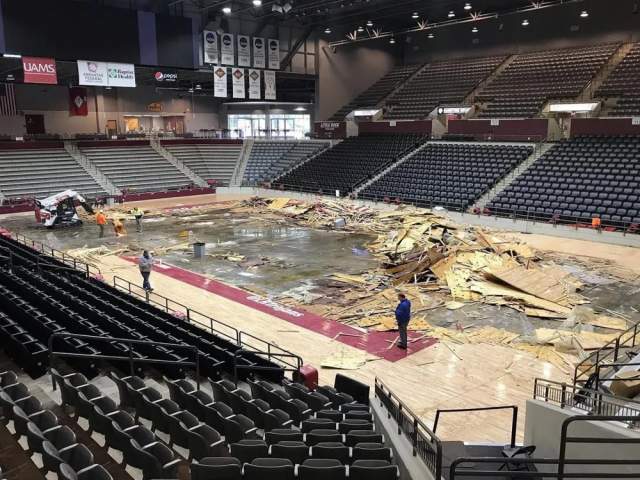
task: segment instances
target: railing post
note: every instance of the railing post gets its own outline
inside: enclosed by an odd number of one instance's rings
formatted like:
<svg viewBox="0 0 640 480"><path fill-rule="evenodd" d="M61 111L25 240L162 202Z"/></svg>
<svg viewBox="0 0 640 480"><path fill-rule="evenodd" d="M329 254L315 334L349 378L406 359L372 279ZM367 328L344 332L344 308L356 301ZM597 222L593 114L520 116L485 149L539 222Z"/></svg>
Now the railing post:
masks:
<svg viewBox="0 0 640 480"><path fill-rule="evenodd" d="M402 414L402 403L399 403L398 406L398 419L397 417L398 432L399 436L402 432L401 424Z"/></svg>
<svg viewBox="0 0 640 480"><path fill-rule="evenodd" d="M412 453L415 457L417 453L417 447L418 427L418 422L417 418L414 418L413 422L412 443L413 449Z"/></svg>
<svg viewBox="0 0 640 480"><path fill-rule="evenodd" d="M130 373L131 377L135 376L135 373L133 359L133 354L132 343L130 342L128 343L129 353Z"/></svg>
<svg viewBox="0 0 640 480"><path fill-rule="evenodd" d="M196 379L197 389L199 392L200 388L200 357L200 352L198 348L194 347L195 352L196 352L195 356L196 364Z"/></svg>
<svg viewBox="0 0 640 480"><path fill-rule="evenodd" d="M620 337L618 337L615 339L614 358L614 362L616 362L618 361L618 357L620 344Z"/></svg>
<svg viewBox="0 0 640 480"><path fill-rule="evenodd" d="M560 407L563 408L565 407L566 388L567 386L563 381L561 391L561 396Z"/></svg>

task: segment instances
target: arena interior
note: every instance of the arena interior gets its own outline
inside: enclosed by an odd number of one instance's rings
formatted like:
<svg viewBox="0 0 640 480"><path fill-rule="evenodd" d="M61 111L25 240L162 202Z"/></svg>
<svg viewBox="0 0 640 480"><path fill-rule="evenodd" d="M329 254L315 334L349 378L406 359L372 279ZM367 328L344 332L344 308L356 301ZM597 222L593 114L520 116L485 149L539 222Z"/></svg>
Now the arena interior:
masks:
<svg viewBox="0 0 640 480"><path fill-rule="evenodd" d="M0 480L125 480L445 480L640 479L640 1L627 0L0 0Z"/></svg>

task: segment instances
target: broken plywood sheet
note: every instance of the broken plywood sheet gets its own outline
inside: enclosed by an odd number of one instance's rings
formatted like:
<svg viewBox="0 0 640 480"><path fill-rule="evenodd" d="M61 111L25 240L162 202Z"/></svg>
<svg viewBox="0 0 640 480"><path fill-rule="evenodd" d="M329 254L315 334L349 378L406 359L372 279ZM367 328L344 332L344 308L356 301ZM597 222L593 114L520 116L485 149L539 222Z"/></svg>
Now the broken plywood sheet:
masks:
<svg viewBox="0 0 640 480"><path fill-rule="evenodd" d="M281 197L277 198L272 199L271 203L269 204L268 209L275 210L283 209L289 202L290 200L289 198Z"/></svg>
<svg viewBox="0 0 640 480"><path fill-rule="evenodd" d="M489 281L477 281L471 283L469 288L473 291L485 296L492 296L505 297L517 300L521 300L526 304L533 307L554 312L566 317L571 313L571 309L553 302L548 301L512 288L507 286L503 286Z"/></svg>
<svg viewBox="0 0 640 480"><path fill-rule="evenodd" d="M528 269L519 265L512 265L505 268L491 267L489 273L498 279L514 288L548 301L565 305L567 293L565 286L558 281L554 276L545 274L542 270L532 269Z"/></svg>
<svg viewBox="0 0 640 480"><path fill-rule="evenodd" d="M377 358L371 356L365 352L360 350L341 348L324 359L321 363L322 368L349 370L355 370L365 365L367 361Z"/></svg>
<svg viewBox="0 0 640 480"><path fill-rule="evenodd" d="M600 315L596 317L587 321L588 324L602 328L614 330L624 331L628 329L628 324L626 320L619 318L604 315Z"/></svg>

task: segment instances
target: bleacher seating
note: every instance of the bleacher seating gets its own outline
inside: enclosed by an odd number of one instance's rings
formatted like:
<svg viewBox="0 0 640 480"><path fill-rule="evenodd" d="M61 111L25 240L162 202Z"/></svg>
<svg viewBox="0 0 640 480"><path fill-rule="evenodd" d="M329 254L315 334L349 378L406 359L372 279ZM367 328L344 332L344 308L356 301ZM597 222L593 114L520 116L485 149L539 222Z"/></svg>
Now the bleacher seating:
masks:
<svg viewBox="0 0 640 480"><path fill-rule="evenodd" d="M159 154L149 145L133 145L129 146L112 146L81 148L82 153L92 162L119 188L128 190L148 192L183 187L190 184L192 181L167 160Z"/></svg>
<svg viewBox="0 0 640 480"><path fill-rule="evenodd" d="M276 178L289 169L300 163L328 146L328 142L312 140L308 141L255 141L245 169L244 176L244 184L249 185L254 185Z"/></svg>
<svg viewBox="0 0 640 480"><path fill-rule="evenodd" d="M52 148L48 149L16 149L0 150L0 191L7 197L29 197L44 198L68 189L73 189L88 197L92 197L106 193L95 181L63 148Z"/></svg>
<svg viewBox="0 0 640 480"><path fill-rule="evenodd" d="M616 67L597 91L595 96L604 97L619 97L617 104L609 113L610 116L631 116L640 115L640 82L637 81L640 76L640 43L636 43L622 61Z"/></svg>
<svg viewBox="0 0 640 480"><path fill-rule="evenodd" d="M406 84L395 94L388 99L386 103L388 108L383 117L390 119L418 119L427 117L437 106L448 104L461 104L469 93L483 80L504 61L504 57L482 57L478 58L462 59L433 62Z"/></svg>
<svg viewBox="0 0 640 480"><path fill-rule="evenodd" d="M520 117L525 118L535 117L542 109L546 101L552 99L573 99L579 96L585 87L602 68L619 46L617 44L604 45L520 54L481 91L475 100L489 103L477 116L484 118Z"/></svg>
<svg viewBox="0 0 640 480"><path fill-rule="evenodd" d="M242 147L242 143L204 143L198 144L187 143L183 144L162 144L165 148L203 179L208 180L215 180L217 185L224 186L228 186L237 164Z"/></svg>
<svg viewBox="0 0 640 480"><path fill-rule="evenodd" d="M340 108L330 119L332 121L342 121L352 111L359 108L368 108L375 107L380 101L414 73L421 65L407 65L405 66L397 66L370 87L347 104Z"/></svg>
<svg viewBox="0 0 640 480"><path fill-rule="evenodd" d="M532 153L532 147L508 145L487 145L463 143L430 143L410 158L367 187L364 191L360 192L360 197L381 199L388 198L429 206L437 205L462 211L472 204L481 196Z"/></svg>
<svg viewBox="0 0 640 480"><path fill-rule="evenodd" d="M498 215L535 216L541 219L555 218L560 220L590 222L593 216L600 216L603 225L610 224L624 226L633 223L640 224L640 198L638 193L640 186L640 137L609 137L585 136L559 143L540 158L492 201L488 206L491 212Z"/></svg>
<svg viewBox="0 0 640 480"><path fill-rule="evenodd" d="M363 135L349 138L300 166L277 180L277 183L293 189L300 189L306 191L316 191L321 190L333 193L337 189L343 194L350 192L354 187L370 178L378 172L423 142L426 138L418 134L393 134L377 135Z"/></svg>

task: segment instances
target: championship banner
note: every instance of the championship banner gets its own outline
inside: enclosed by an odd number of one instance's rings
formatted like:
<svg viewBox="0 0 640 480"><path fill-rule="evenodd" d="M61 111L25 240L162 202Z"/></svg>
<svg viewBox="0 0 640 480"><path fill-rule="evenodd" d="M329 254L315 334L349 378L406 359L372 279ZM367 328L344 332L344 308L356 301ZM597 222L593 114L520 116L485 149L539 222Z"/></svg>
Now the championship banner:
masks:
<svg viewBox="0 0 640 480"><path fill-rule="evenodd" d="M107 77L108 86L117 87L136 87L135 68L134 64L116 63L108 63L107 66L108 79Z"/></svg>
<svg viewBox="0 0 640 480"><path fill-rule="evenodd" d="M265 43L264 38L258 37L253 37L253 66L256 68L260 68L264 69L266 65L265 47Z"/></svg>
<svg viewBox="0 0 640 480"><path fill-rule="evenodd" d="M280 63L279 40L269 39L268 42L268 68L274 70L278 70L280 67Z"/></svg>
<svg viewBox="0 0 640 480"><path fill-rule="evenodd" d="M218 62L219 47L218 46L218 37L216 32L205 30L203 33L203 41L204 63L207 64L217 64Z"/></svg>
<svg viewBox="0 0 640 480"><path fill-rule="evenodd" d="M107 64L102 62L97 62L82 60L78 60L77 62L79 81L79 85L90 86L108 86L107 75Z"/></svg>
<svg viewBox="0 0 640 480"><path fill-rule="evenodd" d="M260 71L255 69L249 69L249 75L248 73L249 81L249 99L261 99L261 82Z"/></svg>
<svg viewBox="0 0 640 480"><path fill-rule="evenodd" d="M227 98L227 67L215 67L214 72L214 96L216 97Z"/></svg>
<svg viewBox="0 0 640 480"><path fill-rule="evenodd" d="M221 37L221 64L226 65L234 65L234 47L233 34L223 33Z"/></svg>
<svg viewBox="0 0 640 480"><path fill-rule="evenodd" d="M70 116L88 116L87 89L82 87L69 87L69 112Z"/></svg>
<svg viewBox="0 0 640 480"><path fill-rule="evenodd" d="M250 37L243 35L238 35L238 66L242 66L251 67L251 52Z"/></svg>
<svg viewBox="0 0 640 480"><path fill-rule="evenodd" d="M232 71L233 99L245 99L245 73L244 69L238 68L234 68Z"/></svg>
<svg viewBox="0 0 640 480"><path fill-rule="evenodd" d="M264 72L265 94L265 100L276 100L276 75L275 71L265 70Z"/></svg>
<svg viewBox="0 0 640 480"><path fill-rule="evenodd" d="M24 83L49 84L57 84L57 73L55 60L51 58L31 57L22 57L24 77Z"/></svg>

